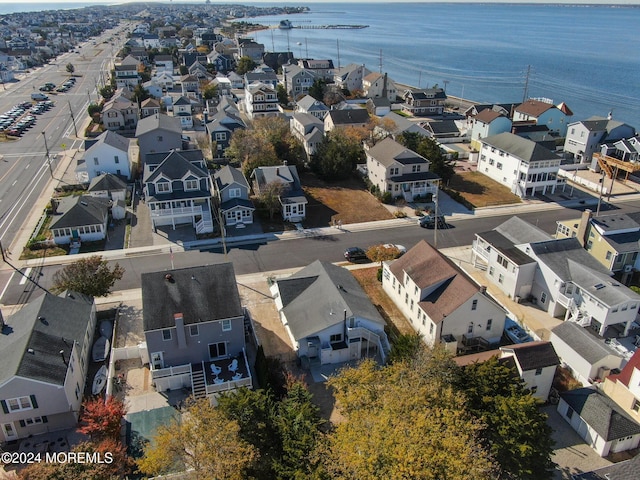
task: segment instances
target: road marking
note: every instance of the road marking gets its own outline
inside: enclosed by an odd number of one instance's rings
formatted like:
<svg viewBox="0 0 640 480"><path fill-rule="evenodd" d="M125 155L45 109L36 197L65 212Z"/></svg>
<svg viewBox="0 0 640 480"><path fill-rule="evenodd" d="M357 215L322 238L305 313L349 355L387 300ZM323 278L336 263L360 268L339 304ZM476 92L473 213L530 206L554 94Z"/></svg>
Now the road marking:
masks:
<svg viewBox="0 0 640 480"><path fill-rule="evenodd" d="M31 267L28 267L25 271L19 283L19 285L23 285L27 282L27 278L28 278L32 269Z"/></svg>
<svg viewBox="0 0 640 480"><path fill-rule="evenodd" d="M13 187L14 186L17 184L17 180L15 180L12 184L11 186Z"/></svg>

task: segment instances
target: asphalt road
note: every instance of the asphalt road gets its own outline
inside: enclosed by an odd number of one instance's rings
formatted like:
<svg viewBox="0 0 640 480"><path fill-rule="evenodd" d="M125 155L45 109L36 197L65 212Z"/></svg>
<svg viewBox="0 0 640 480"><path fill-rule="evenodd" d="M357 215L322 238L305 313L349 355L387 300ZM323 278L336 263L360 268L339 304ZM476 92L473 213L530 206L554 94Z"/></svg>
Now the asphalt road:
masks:
<svg viewBox="0 0 640 480"><path fill-rule="evenodd" d="M349 246L359 246L363 248L382 243L392 243L404 245L408 249L424 238L433 244L435 232L415 225L349 233L347 224L344 234L273 241L268 243L253 243L229 247L226 259L221 247L203 249L198 251L176 252L173 259L174 268L179 268L232 261L237 275L264 272L305 266L317 259L332 262L344 261L343 252ZM438 231L437 247L442 248L470 245L475 238L475 233L490 230L508 219L511 215L458 220L450 223L451 228ZM126 270L124 276L116 285L114 290L139 289L141 273L171 269L171 257L165 253L122 258L116 261ZM13 274L2 298L3 304L15 304L24 303L42 294L43 290L35 286L33 282L18 274ZM566 208L559 210L535 212L518 216L551 234L555 233L557 221L579 217L582 210ZM54 274L61 266L48 266L22 272L45 288L50 288ZM616 211L622 213L639 210L637 203L616 203ZM5 271L0 279L5 283L11 274Z"/></svg>
<svg viewBox="0 0 640 480"><path fill-rule="evenodd" d="M24 132L19 139L0 143L1 158L0 167L0 239L6 249L10 245L19 229L38 197L42 194L51 176L46 153L47 148L52 158L52 169L56 166L56 153L77 147L84 141L76 135L72 112L78 132L82 137L81 126L87 118L87 108L90 102L98 102L97 89L105 83L116 47L103 41L111 37L113 32L109 31L96 41L96 46L90 41L75 49L80 53L68 52L58 57L49 64L35 70L0 94L0 113L7 111L17 104L31 100L31 93L39 91L39 87L48 81L60 86L70 75L65 69L69 62L75 66L76 85L65 93L46 93L55 103L54 107L40 115L36 115L36 124Z"/></svg>

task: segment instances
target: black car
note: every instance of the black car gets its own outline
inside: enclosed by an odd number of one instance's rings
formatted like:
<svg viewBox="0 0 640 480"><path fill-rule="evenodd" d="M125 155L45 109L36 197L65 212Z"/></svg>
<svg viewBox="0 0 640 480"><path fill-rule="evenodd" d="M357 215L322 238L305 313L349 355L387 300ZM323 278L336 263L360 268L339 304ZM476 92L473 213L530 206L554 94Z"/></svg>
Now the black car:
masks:
<svg viewBox="0 0 640 480"><path fill-rule="evenodd" d="M421 217L419 221L419 225L424 228L433 228L437 225L438 228L447 228L447 224L443 215L426 215Z"/></svg>
<svg viewBox="0 0 640 480"><path fill-rule="evenodd" d="M344 256L348 261L353 262L368 260L368 257L366 256L366 252L362 249L358 247L349 247L344 251Z"/></svg>

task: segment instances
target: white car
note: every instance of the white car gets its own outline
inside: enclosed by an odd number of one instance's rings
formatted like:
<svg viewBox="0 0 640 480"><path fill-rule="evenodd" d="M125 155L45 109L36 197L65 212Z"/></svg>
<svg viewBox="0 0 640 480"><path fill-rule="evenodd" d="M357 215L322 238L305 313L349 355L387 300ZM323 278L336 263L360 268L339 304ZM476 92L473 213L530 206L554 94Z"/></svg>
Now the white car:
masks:
<svg viewBox="0 0 640 480"><path fill-rule="evenodd" d="M387 243L388 244L383 244L383 247L391 249L392 248L394 248L398 250L399 254L398 256L401 256L405 254L406 252L407 251L405 246L397 244L393 244Z"/></svg>

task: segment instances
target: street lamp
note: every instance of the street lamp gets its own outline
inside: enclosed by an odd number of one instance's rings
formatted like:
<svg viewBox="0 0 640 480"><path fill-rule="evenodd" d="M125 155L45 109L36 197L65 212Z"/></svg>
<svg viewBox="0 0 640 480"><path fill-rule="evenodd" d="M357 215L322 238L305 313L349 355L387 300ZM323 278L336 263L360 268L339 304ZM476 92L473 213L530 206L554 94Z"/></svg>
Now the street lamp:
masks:
<svg viewBox="0 0 640 480"><path fill-rule="evenodd" d="M46 152L46 156L47 162L50 172L51 178L53 179L54 177L51 164L49 151L46 139L46 136L45 131L40 132L42 133L44 141Z"/></svg>

